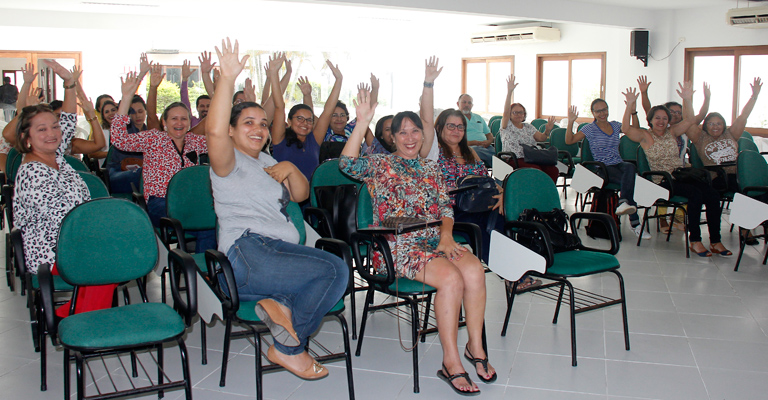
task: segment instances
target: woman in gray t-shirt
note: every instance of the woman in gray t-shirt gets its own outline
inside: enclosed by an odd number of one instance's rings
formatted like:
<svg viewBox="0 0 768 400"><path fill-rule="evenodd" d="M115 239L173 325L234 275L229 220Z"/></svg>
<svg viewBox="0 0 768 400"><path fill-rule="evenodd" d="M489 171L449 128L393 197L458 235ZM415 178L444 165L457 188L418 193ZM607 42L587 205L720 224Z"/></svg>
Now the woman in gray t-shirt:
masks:
<svg viewBox="0 0 768 400"><path fill-rule="evenodd" d="M328 371L305 351L308 337L318 328L323 317L344 294L349 278L349 269L341 259L329 253L299 244L299 234L285 211L289 201L300 202L308 197L308 181L296 166L287 161L277 163L271 156L260 152L269 136L267 115L257 103L244 102L231 107L235 79L243 69L247 56L239 60L237 42L232 46L227 39L217 51L220 63L221 75L207 118L207 136L211 170L211 181L219 227L219 250L225 253L232 266L240 299L247 301L258 301L255 312L269 328L274 338L274 345L269 348L267 355L270 361L279 364L302 379L318 379L328 375ZM274 95L281 93L277 74L285 58L270 59L268 71Z"/></svg>

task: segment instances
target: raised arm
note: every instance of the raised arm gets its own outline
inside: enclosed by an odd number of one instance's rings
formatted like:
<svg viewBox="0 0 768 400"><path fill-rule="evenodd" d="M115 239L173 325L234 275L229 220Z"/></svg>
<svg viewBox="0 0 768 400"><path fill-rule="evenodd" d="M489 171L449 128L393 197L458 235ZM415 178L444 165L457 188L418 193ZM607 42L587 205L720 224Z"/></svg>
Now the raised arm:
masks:
<svg viewBox="0 0 768 400"><path fill-rule="evenodd" d="M211 78L211 72L216 63L211 63L211 53L204 51L198 59L200 63L201 75L207 93L211 98L214 94L214 84Z"/></svg>
<svg viewBox="0 0 768 400"><path fill-rule="evenodd" d="M336 107L339 98L343 77L343 76L338 67L333 65L330 60L325 60L335 79L335 82L330 94L325 104L323 111L316 122L313 132L314 132L316 139L322 133L323 139L331 122L331 117ZM323 142L321 138L318 142L319 143Z"/></svg>
<svg viewBox="0 0 768 400"><path fill-rule="evenodd" d="M692 105L692 99L694 91L691 82L688 81L683 84L678 83L679 89L675 91L682 98L683 108L683 120L677 124L670 127L670 132L676 136L680 136L688 131L690 127L694 125L696 117L695 117Z"/></svg>
<svg viewBox="0 0 768 400"><path fill-rule="evenodd" d="M50 59L46 59L45 62L63 81L65 93L62 109L62 112L71 113L77 113L77 100L75 90L77 81L81 73L81 72L77 66L74 67L72 71L69 71L54 60Z"/></svg>
<svg viewBox="0 0 768 400"><path fill-rule="evenodd" d="M74 138L72 142L72 154L89 154L102 151L106 145L106 140L102 129L97 119L95 110L89 98L85 94L81 85L77 82L77 97L79 101L79 105L83 111L83 113L90 125L93 133L92 140Z"/></svg>
<svg viewBox="0 0 768 400"><path fill-rule="evenodd" d="M9 144L14 145L16 141L16 127L18 123L18 118L21 114L24 107L28 105L27 103L31 86L38 74L33 63L28 63L22 68L23 82L17 101L17 117L13 118L3 129L3 137Z"/></svg>
<svg viewBox="0 0 768 400"><path fill-rule="evenodd" d="M556 116L550 116L545 127L545 132L538 132L534 133L534 139L539 142L543 142L548 140L556 120Z"/></svg>
<svg viewBox="0 0 768 400"><path fill-rule="evenodd" d="M152 63L148 61L148 57L147 57L146 53L141 53L140 58L140 64L138 76L139 81L142 81L148 72L150 71Z"/></svg>
<svg viewBox="0 0 768 400"><path fill-rule="evenodd" d="M704 100L700 109L699 113L696 115L694 125L699 125L705 118L708 113L710 102L711 95L710 86L704 81L703 88Z"/></svg>
<svg viewBox="0 0 768 400"><path fill-rule="evenodd" d="M372 72L370 77L371 87L371 103L378 103L378 97L380 84L379 80ZM374 136L373 132L371 131L370 127L367 128L365 140L367 145L371 146L373 142Z"/></svg>
<svg viewBox="0 0 768 400"><path fill-rule="evenodd" d="M625 97L626 107L622 122L622 132L630 138L633 141L641 144L647 142L646 131L631 124L631 118L632 114L636 109L636 105L638 94L634 88L627 88L626 92L622 93Z"/></svg>
<svg viewBox="0 0 768 400"><path fill-rule="evenodd" d="M442 71L442 67L439 67L439 59L434 56L425 61L425 78L423 83L422 96L420 104L420 116L422 120L423 127L423 132L425 139L419 153L421 157L427 157L429 154L436 135L434 127L434 83L436 79Z"/></svg>
<svg viewBox="0 0 768 400"><path fill-rule="evenodd" d="M157 116L157 91L159 86L162 82L166 74L162 72L163 67L158 64L151 65L150 82L150 87L147 96L147 125L148 129L160 129L160 122ZM129 100L129 107L131 100Z"/></svg>
<svg viewBox="0 0 768 400"><path fill-rule="evenodd" d="M236 40L233 46L228 37L226 40L222 40L221 50L217 47L215 48L219 61L221 74L216 92L212 99L210 108L206 120L206 125L208 148L211 167L218 176L227 176L235 166L234 145L229 135L230 119L232 105L231 100L234 93L234 84L237 77L245 66L248 56L238 59L239 45Z"/></svg>
<svg viewBox="0 0 768 400"><path fill-rule="evenodd" d="M306 76L304 77L298 77L298 84L303 96L302 103L313 109L312 87L308 80ZM314 111L313 114L314 116Z"/></svg>
<svg viewBox="0 0 768 400"><path fill-rule="evenodd" d="M273 144L281 143L285 137L286 124L285 111L285 102L283 96L273 96L271 98L274 110L273 113L272 138ZM283 54L277 53L270 57L267 66L267 71L268 79L271 85L271 91L274 93L280 93L280 83L278 79L279 75L279 71L285 59Z"/></svg>
<svg viewBox="0 0 768 400"><path fill-rule="evenodd" d="M643 75L637 79L638 85L642 99L642 104L645 114L647 115L652 107L649 97L648 93L648 89L651 83L647 80L647 76Z"/></svg>
<svg viewBox="0 0 768 400"><path fill-rule="evenodd" d="M585 134L579 131L575 133L573 130L574 124L578 117L578 112L576 106L570 106L568 110L568 123L567 128L565 134L565 140L566 144L571 145L577 143L585 138Z"/></svg>
<svg viewBox="0 0 768 400"><path fill-rule="evenodd" d="M352 100L356 110L357 123L352 133L348 139L345 146L342 151L342 155L355 158L359 157L361 145L365 135L366 130L373 118L377 104L371 102L370 92L363 90L358 93L357 100Z"/></svg>
<svg viewBox="0 0 768 400"><path fill-rule="evenodd" d="M191 106L189 98L188 89L188 81L191 76L192 72L191 65L188 60L184 60L182 66L181 73L182 77L180 85L180 96L181 102L187 106L187 108L191 110Z"/></svg>
<svg viewBox="0 0 768 400"><path fill-rule="evenodd" d="M280 94L284 95L290 81L292 74L292 65L291 61L286 59L285 53L283 53L284 62L286 67L286 71L281 80L280 81ZM274 94L274 92L276 91L272 90Z"/></svg>
<svg viewBox="0 0 768 400"><path fill-rule="evenodd" d="M511 106L512 96L515 89L518 85L515 81L515 77L512 73L507 79L507 92L504 105L503 114L501 121L501 129L505 129L508 125L511 117Z"/></svg>
<svg viewBox="0 0 768 400"><path fill-rule="evenodd" d="M358 93L364 92L369 93L371 93L371 99L373 99L373 92L371 88L369 87L367 83L359 83L357 89L358 89ZM374 137L372 132L371 131L369 127L366 131L365 136L365 144L368 146L372 145Z"/></svg>
<svg viewBox="0 0 768 400"><path fill-rule="evenodd" d="M752 94L751 96L743 108L741 114L734 121L730 128L731 135L737 138L739 138L746 127L747 121L755 105L762 86L761 78L756 77L750 86L752 90Z"/></svg>

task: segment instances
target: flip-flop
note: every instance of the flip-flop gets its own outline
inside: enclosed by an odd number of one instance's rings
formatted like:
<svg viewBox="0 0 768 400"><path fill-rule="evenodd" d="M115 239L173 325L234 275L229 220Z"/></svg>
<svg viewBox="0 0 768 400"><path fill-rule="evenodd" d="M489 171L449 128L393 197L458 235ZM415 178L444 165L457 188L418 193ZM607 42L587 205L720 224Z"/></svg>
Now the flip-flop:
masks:
<svg viewBox="0 0 768 400"><path fill-rule="evenodd" d="M462 378L466 379L471 386L473 384L467 372L459 373L448 376L447 369L443 363L442 369L437 371L437 375L440 379L444 381L457 393L463 396L478 396L481 392L479 389L475 391L463 391L456 387L452 382L457 379Z"/></svg>
<svg viewBox="0 0 768 400"><path fill-rule="evenodd" d="M528 276L523 279L523 281L518 284L517 290L520 291L536 287L541 285L542 281L538 279L535 279L529 276Z"/></svg>
<svg viewBox="0 0 768 400"><path fill-rule="evenodd" d="M478 363L482 365L483 369L488 373L488 359L487 355L484 359L475 358L467 347L465 347L464 357L475 365L475 369ZM485 383L491 383L497 380L497 375L495 371L491 377L487 379L479 373L477 375L479 379Z"/></svg>

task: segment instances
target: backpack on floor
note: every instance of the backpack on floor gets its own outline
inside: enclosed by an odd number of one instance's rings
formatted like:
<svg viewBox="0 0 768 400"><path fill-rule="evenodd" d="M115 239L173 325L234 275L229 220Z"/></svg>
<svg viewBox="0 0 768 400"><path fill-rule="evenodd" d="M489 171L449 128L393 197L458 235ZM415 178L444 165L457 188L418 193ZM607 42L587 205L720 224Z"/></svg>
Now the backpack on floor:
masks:
<svg viewBox="0 0 768 400"><path fill-rule="evenodd" d="M598 212L605 213L611 216L616 223L617 227L621 225L619 219L615 212L618 205L618 194L612 190L601 190L594 192L590 212ZM610 239L608 228L600 222L596 221L590 221L586 228L586 234L592 238ZM621 234L619 229L619 241L621 241Z"/></svg>

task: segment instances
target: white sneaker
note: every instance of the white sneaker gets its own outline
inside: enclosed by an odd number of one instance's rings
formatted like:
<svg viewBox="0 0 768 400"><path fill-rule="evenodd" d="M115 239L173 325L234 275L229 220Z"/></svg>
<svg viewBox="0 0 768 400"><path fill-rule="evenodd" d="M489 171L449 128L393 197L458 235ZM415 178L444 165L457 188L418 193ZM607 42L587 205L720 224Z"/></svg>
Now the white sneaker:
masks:
<svg viewBox="0 0 768 400"><path fill-rule="evenodd" d="M616 208L615 213L617 215L633 214L637 211L636 207L631 205L626 202L623 202Z"/></svg>
<svg viewBox="0 0 768 400"><path fill-rule="evenodd" d="M640 237L645 240L647 240L651 239L651 235L645 230L641 230L641 225L637 225L637 226L633 228L633 230L636 236Z"/></svg>

